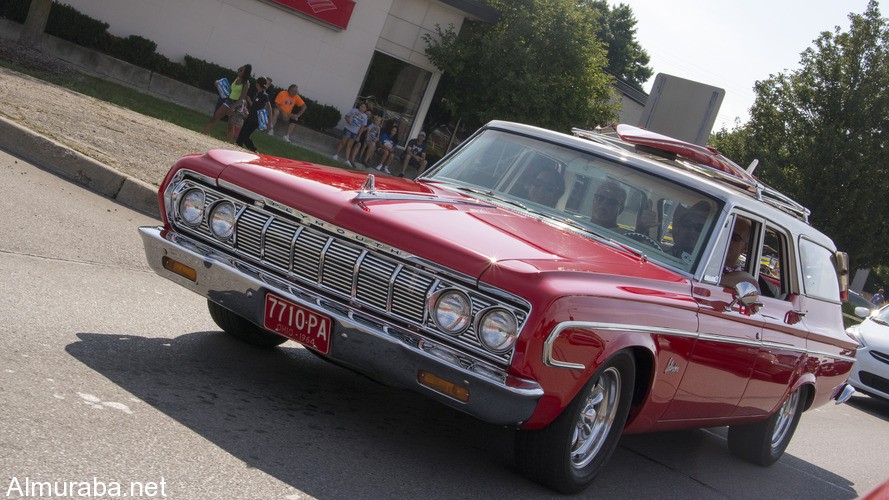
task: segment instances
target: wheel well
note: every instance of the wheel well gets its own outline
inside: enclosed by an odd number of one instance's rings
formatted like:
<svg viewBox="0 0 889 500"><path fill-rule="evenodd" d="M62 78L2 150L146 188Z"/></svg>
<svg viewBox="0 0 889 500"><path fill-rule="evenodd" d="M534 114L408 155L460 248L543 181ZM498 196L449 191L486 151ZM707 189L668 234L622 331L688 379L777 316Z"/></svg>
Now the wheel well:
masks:
<svg viewBox="0 0 889 500"><path fill-rule="evenodd" d="M648 350L642 347L634 347L629 349L634 359L636 368L635 374L634 389L631 405L631 416L635 411L644 401L650 389L652 381L652 374L654 359L652 353Z"/></svg>
<svg viewBox="0 0 889 500"><path fill-rule="evenodd" d="M807 411L812 405L814 401L815 389L813 385L809 383L807 383L800 386L800 390L804 390L803 397L803 411Z"/></svg>

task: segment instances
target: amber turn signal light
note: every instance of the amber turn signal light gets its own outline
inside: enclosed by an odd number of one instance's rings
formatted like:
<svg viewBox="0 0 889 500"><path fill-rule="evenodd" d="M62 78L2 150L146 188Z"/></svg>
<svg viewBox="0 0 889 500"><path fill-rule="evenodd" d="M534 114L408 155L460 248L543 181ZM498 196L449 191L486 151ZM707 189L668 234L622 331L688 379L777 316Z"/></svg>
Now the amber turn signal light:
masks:
<svg viewBox="0 0 889 500"><path fill-rule="evenodd" d="M450 382L428 372L423 370L418 370L417 379L420 384L464 403L468 402L469 398L469 389Z"/></svg>
<svg viewBox="0 0 889 500"><path fill-rule="evenodd" d="M162 264L164 268L193 282L196 282L196 270L166 256L162 257Z"/></svg>

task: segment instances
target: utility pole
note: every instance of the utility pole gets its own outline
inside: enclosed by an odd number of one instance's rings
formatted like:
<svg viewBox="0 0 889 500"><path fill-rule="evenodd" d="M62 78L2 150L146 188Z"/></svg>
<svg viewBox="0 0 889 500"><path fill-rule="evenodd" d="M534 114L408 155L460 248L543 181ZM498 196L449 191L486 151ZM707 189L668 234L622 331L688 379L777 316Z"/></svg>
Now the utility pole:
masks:
<svg viewBox="0 0 889 500"><path fill-rule="evenodd" d="M28 14L19 37L19 42L23 45L38 49L45 29L52 5L52 0L31 0Z"/></svg>

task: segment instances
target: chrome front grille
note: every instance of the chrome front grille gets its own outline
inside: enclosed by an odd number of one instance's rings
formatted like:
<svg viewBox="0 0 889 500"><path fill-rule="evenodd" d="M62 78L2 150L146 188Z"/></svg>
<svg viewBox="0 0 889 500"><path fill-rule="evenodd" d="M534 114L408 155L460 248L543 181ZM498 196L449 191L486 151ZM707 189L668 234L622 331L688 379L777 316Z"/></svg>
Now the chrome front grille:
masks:
<svg viewBox="0 0 889 500"><path fill-rule="evenodd" d="M406 323L452 345L460 346L470 352L502 365L508 364L512 352L496 354L486 350L479 342L472 327L456 338L439 332L426 311L428 297L438 289L457 286L467 292L472 300L474 314L493 305L505 306L516 315L519 325L523 324L527 316L527 309L484 294L445 275L433 272L314 226L305 225L291 217L240 201L187 179L175 189L179 194L195 186L205 191L206 213L222 199L234 202L238 212L233 240L223 242L213 238L205 221L199 227L189 226L174 218L178 228L197 235L242 257L246 257L288 280L321 289L330 295L363 305L366 310L376 311L390 321Z"/></svg>

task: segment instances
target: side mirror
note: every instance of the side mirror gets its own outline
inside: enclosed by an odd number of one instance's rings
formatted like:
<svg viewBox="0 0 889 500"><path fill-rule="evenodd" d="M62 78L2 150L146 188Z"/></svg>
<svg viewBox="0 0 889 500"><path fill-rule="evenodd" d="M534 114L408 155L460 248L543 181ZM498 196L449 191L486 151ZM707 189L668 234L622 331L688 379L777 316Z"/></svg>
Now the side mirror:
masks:
<svg viewBox="0 0 889 500"><path fill-rule="evenodd" d="M870 314L870 309L863 307L859 306L854 308L854 315L861 318L867 318Z"/></svg>
<svg viewBox="0 0 889 500"><path fill-rule="evenodd" d="M850 269L849 268L849 258L847 253L838 251L834 255L835 266L840 288L841 300L846 300L848 294Z"/></svg>
<svg viewBox="0 0 889 500"><path fill-rule="evenodd" d="M752 313L756 313L763 305L763 303L759 302L759 293L755 285L745 281L743 281L736 284L733 288L733 301L724 307L726 311L730 311L736 303L749 309Z"/></svg>

